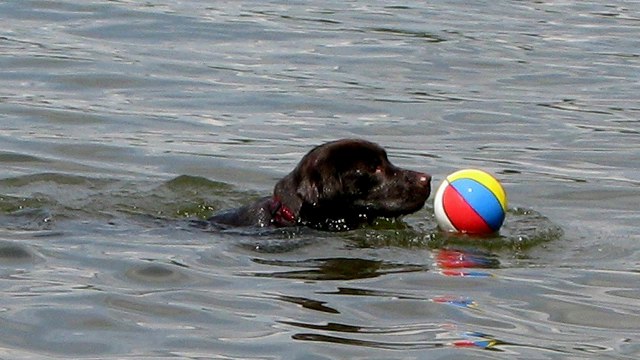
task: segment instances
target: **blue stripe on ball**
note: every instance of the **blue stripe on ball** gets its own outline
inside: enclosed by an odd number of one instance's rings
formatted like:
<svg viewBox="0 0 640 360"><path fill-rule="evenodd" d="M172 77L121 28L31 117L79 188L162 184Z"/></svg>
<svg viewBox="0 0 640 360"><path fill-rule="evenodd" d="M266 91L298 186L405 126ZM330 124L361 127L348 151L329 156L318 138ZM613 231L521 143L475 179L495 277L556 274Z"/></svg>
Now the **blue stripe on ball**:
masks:
<svg viewBox="0 0 640 360"><path fill-rule="evenodd" d="M467 202L487 223L491 229L496 230L500 228L504 219L504 213L501 205L494 194L486 187L477 181L470 179L463 178L452 181L451 184Z"/></svg>

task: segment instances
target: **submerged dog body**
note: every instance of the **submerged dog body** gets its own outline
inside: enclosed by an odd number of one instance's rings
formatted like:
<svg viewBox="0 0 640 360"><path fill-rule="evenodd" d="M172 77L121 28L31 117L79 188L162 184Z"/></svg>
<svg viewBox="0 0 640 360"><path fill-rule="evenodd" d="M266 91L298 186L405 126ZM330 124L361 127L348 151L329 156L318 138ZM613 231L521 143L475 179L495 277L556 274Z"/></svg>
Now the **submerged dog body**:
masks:
<svg viewBox="0 0 640 360"><path fill-rule="evenodd" d="M220 226L275 226L279 227L301 225L319 229L336 231L353 229L378 217L393 218L412 213L422 208L430 193L430 175L423 173L402 169L391 164L384 149L374 143L358 139L343 139L317 146L304 156L293 171L276 183L272 196L263 198L252 204L211 217L209 221Z"/></svg>

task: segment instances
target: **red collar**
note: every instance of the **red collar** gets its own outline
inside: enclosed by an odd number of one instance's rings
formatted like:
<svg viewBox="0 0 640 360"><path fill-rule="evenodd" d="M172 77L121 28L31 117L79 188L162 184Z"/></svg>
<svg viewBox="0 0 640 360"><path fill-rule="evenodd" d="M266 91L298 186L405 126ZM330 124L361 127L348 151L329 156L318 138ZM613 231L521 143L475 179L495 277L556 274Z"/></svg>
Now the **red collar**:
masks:
<svg viewBox="0 0 640 360"><path fill-rule="evenodd" d="M296 214L291 209L284 205L278 197L274 196L271 200L269 205L272 217L271 222L274 226L280 227L293 226L296 222Z"/></svg>

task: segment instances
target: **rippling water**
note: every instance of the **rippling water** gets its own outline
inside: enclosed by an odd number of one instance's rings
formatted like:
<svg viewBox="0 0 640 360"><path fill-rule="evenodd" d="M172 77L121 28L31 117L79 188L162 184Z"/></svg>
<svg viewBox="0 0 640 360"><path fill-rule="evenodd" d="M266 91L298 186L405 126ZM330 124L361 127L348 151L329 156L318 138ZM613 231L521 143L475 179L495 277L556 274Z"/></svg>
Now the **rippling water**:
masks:
<svg viewBox="0 0 640 360"><path fill-rule="evenodd" d="M457 2L334 1L310 2L260 1L214 2L192 0L179 2L95 1L9 1L0 3L0 214L0 358L24 358L405 359L409 358L636 359L640 354L640 147L640 39L640 3L628 1L592 2L535 1ZM500 235L482 239L447 236L436 230L431 204L401 221L380 221L366 228L344 233L322 233L306 229L213 231L192 226L190 220L264 196L312 145L342 137L364 137L386 146L395 164L432 173L435 187L447 173L466 167L484 168L498 175L508 192L511 207Z"/></svg>

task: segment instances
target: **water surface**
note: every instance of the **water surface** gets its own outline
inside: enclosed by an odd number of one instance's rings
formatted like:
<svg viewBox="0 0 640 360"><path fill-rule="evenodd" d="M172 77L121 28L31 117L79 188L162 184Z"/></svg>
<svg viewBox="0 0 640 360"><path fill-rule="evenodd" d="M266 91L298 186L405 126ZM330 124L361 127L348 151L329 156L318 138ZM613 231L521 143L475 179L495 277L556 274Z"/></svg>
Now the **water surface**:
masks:
<svg viewBox="0 0 640 360"><path fill-rule="evenodd" d="M640 235L638 231L640 192L640 80L639 5L633 2L458 2L332 1L293 3L281 1L204 2L58 1L10 1L0 4L0 224L0 349L5 358L415 359L434 358L582 359L587 358L636 359L640 353ZM212 231L191 226L189 220L242 204L270 192L275 181L287 173L312 146L341 137L363 137L385 146L396 165L432 173L436 185L450 172L464 167L484 168L499 177L508 192L511 209L500 235L482 239L448 236L436 230L432 205L399 221L384 221L347 233L323 233L305 229ZM444 269L458 255L476 260L477 267Z"/></svg>

